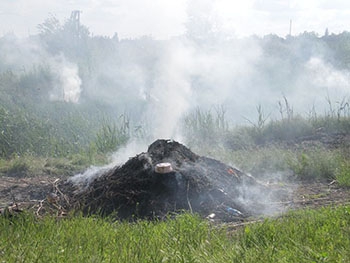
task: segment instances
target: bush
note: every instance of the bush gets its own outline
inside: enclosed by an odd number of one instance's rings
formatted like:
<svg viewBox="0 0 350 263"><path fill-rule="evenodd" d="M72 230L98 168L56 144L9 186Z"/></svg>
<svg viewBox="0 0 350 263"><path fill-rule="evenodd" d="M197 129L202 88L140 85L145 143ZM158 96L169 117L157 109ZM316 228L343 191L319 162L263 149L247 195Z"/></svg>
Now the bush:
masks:
<svg viewBox="0 0 350 263"><path fill-rule="evenodd" d="M287 161L290 168L293 172L296 177L300 179L307 180L331 180L335 179L335 172L338 166L339 166L340 158L339 152L323 148L316 149L312 148L306 150L296 151L294 155L290 156Z"/></svg>
<svg viewBox="0 0 350 263"><path fill-rule="evenodd" d="M7 175L13 177L25 177L29 169L29 166L23 158L17 158L13 160L6 172Z"/></svg>
<svg viewBox="0 0 350 263"><path fill-rule="evenodd" d="M183 120L183 124L182 124L185 137L188 145L191 147L194 145L214 145L218 143L222 142L228 131L228 126L227 122L225 118L225 110L223 107L215 108L215 114L210 110L204 111L198 108L186 116Z"/></svg>
<svg viewBox="0 0 350 263"><path fill-rule="evenodd" d="M350 187L350 161L346 160L343 160L343 161L336 170L335 175L335 177L337 181L340 186L349 187Z"/></svg>
<svg viewBox="0 0 350 263"><path fill-rule="evenodd" d="M115 122L110 119L103 120L101 129L97 133L96 138L94 142L98 151L102 153L110 153L115 151L121 146L126 144L130 137L130 131L129 122L127 118L122 115L123 118L120 126L117 126Z"/></svg>

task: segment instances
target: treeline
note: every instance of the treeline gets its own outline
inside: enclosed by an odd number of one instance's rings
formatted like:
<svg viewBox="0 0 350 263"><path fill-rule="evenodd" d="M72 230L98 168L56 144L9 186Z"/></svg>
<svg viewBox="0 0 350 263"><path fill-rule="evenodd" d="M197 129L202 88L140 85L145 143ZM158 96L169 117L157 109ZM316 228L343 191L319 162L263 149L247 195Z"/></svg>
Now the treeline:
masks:
<svg viewBox="0 0 350 263"><path fill-rule="evenodd" d="M209 57L218 58L227 63L238 63L242 52L245 60L253 60L255 72L251 78L248 74L238 75L233 74L237 67L226 69L223 84L217 81L221 76L221 61L217 64L206 58L203 63L211 63L209 69L213 77L209 77L207 73L190 69L187 78L197 99L199 107L210 105L206 100L208 90L215 90L217 85L236 86L242 89L248 84L252 86L263 85L282 93L291 88L304 68L303 64L313 57L319 57L339 70L348 70L350 66L350 33L318 35L306 32L300 35L283 38L273 35L241 39L227 38L213 38L209 35L190 34L167 40L156 40L148 36L132 39L119 39L117 33L112 37L94 36L87 27L71 19L62 23L54 17L50 17L38 26L38 34L22 39L12 34L7 34L0 37L0 157L7 157L27 153L39 155L59 156L82 151L94 151L107 152L115 150L122 145L132 136L146 136L147 130L143 114L150 103L156 100L151 92L154 86L173 80L163 80L161 75L168 64L168 59L173 43L181 42L187 51L199 50ZM65 100L72 90L79 100ZM258 59L250 58L250 50L257 50ZM288 84L281 85L287 78ZM226 127L222 121L220 128Z"/></svg>
<svg viewBox="0 0 350 263"><path fill-rule="evenodd" d="M168 40L156 40L149 36L132 39L119 39L117 33L112 37L94 36L85 25L77 26L74 20L69 19L62 24L54 17L50 17L38 26L38 33L25 39L20 39L11 33L0 37L0 70L2 83L10 81L9 74L13 77L20 80L19 87L21 95L44 99L48 98L50 91L54 90L57 79L57 68L52 61L64 56L60 63L68 62L77 65L82 87L82 98L89 100L103 99L103 102L111 103L108 98L112 93L117 102L125 101L132 102L131 95L138 95L141 85L146 97L157 80L155 76L159 73L159 63L163 59L172 43L178 41L186 41L194 47L202 50L210 55L210 49L217 51L221 49L227 59L233 61L257 46L259 59L254 62L255 69L259 70L259 82L270 86L274 89L288 89L304 69L304 64L313 57L319 57L339 70L350 70L350 33L330 34L326 31L325 35L319 36L313 32L305 32L297 36L288 36L284 38L274 35L269 35L262 37L253 36L245 39L225 38L214 39L209 35L200 36L191 30L192 35L186 35ZM208 85L215 85L206 80L199 74L194 73L191 79L193 90L204 88ZM285 78L289 81L288 87L281 87L281 83ZM4 83L8 91L13 83Z"/></svg>

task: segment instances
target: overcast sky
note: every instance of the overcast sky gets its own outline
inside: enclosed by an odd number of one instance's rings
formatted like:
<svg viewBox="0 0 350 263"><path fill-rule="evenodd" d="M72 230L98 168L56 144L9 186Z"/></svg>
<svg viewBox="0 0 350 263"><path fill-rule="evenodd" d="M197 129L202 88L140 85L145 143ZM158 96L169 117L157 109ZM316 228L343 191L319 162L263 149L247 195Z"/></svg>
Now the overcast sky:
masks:
<svg viewBox="0 0 350 263"><path fill-rule="evenodd" d="M69 17L72 10L82 10L81 21L95 35L113 36L116 31L120 38L132 38L144 35L148 35L158 39L163 39L184 33L188 11L188 7L202 9L206 5L206 10L221 30L232 35L240 36L248 36L253 34L262 35L273 33L282 36L288 35L290 20L292 20L292 34L296 35L305 31L314 31L322 35L327 27L330 32L337 33L344 31L350 31L350 0L344 0L205 0L60 0L0 0L0 36L12 31L18 36L26 36L37 33L37 25L41 23L52 14L62 22ZM194 2L188 6L188 1Z"/></svg>

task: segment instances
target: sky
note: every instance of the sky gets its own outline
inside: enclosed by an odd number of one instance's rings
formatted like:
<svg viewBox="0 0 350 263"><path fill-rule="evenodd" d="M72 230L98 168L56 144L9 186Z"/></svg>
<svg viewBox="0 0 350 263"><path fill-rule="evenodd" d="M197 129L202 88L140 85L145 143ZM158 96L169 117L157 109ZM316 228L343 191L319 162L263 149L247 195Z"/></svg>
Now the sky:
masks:
<svg viewBox="0 0 350 263"><path fill-rule="evenodd" d="M328 27L330 33L340 33L344 31L350 31L350 1L345 0L219 0L60 0L0 0L0 36L9 33L14 33L19 36L26 36L37 33L37 25L44 22L47 17L54 16L63 22L70 17L71 11L76 10L81 10L81 23L89 28L93 35L112 36L117 32L120 38L136 38L142 36L151 36L157 39L165 39L183 34L185 30L185 24L190 13L189 8L203 10L217 26L218 30L239 37L249 36L254 34L260 36L271 34L276 34L283 37L289 33L290 23L292 19L292 35L297 35L305 31L313 31L322 36Z"/></svg>

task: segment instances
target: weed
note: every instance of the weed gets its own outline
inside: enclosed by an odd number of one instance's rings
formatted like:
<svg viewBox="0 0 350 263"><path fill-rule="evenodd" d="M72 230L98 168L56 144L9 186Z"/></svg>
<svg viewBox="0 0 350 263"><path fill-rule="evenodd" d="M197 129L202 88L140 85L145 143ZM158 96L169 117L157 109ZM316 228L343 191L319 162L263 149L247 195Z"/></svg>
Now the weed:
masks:
<svg viewBox="0 0 350 263"><path fill-rule="evenodd" d="M337 181L340 186L349 187L350 187L350 163L348 160L344 160L337 168L335 173L335 177Z"/></svg>
<svg viewBox="0 0 350 263"><path fill-rule="evenodd" d="M103 120L101 129L97 133L95 141L96 148L99 152L104 153L109 153L117 150L121 146L125 144L129 140L130 136L130 132L129 119L123 115L121 117L121 123L118 127L112 120L108 119Z"/></svg>
<svg viewBox="0 0 350 263"><path fill-rule="evenodd" d="M294 173L297 178L305 180L333 180L335 177L335 171L339 164L340 157L338 152L325 149L314 148L295 152L295 154L289 157L287 161L290 168Z"/></svg>
<svg viewBox="0 0 350 263"><path fill-rule="evenodd" d="M21 177L26 176L27 172L28 172L29 168L28 164L26 163L24 159L20 158L15 158L13 162L11 163L6 172L7 175L13 177Z"/></svg>
<svg viewBox="0 0 350 263"><path fill-rule="evenodd" d="M185 133L186 140L188 141L190 146L197 145L211 145L216 144L221 141L224 136L228 130L228 126L227 122L225 118L225 111L224 107L217 107L214 114L211 110L204 111L198 108L186 116L183 121L183 130Z"/></svg>

